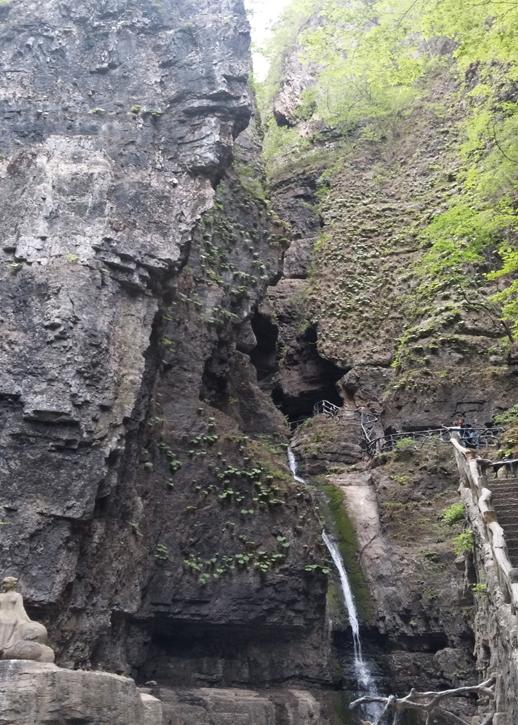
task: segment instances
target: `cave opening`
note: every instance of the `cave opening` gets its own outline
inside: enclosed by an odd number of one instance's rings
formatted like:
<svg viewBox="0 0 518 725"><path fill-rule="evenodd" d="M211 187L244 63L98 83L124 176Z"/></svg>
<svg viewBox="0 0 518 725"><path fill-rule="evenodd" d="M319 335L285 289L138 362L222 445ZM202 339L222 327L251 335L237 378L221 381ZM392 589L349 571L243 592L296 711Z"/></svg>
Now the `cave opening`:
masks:
<svg viewBox="0 0 518 725"><path fill-rule="evenodd" d="M343 400L338 390L337 383L347 370L320 356L317 345L318 334L316 325L310 325L301 333L286 341L280 336L279 328L269 316L256 312L252 319L252 327L257 343L251 354L251 360L257 372L257 377L262 389L270 394L274 403L281 411L292 425L296 425L313 415L315 405L324 400L328 401L339 407L343 406Z"/></svg>

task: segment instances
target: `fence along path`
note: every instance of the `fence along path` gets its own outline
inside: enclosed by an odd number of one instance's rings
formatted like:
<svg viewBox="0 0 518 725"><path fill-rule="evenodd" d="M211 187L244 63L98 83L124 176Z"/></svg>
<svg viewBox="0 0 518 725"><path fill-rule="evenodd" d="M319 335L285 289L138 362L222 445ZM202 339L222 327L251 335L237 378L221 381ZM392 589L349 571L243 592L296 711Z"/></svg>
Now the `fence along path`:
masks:
<svg viewBox="0 0 518 725"><path fill-rule="evenodd" d="M503 460L494 462L478 457L475 450L463 447L458 435L451 436L461 477L461 496L468 511L475 508L475 527L482 539L482 543L489 547L498 572L498 578L505 601L511 605L513 612L518 612L518 480L516 474L518 459Z"/></svg>
<svg viewBox="0 0 518 725"><path fill-rule="evenodd" d="M438 438L445 442L449 442L453 434L457 434L467 443L470 448L476 449L497 446L498 444L498 438L503 429L497 426L491 427L473 427L465 428L441 426L442 427L420 430L406 431L398 433L390 434L377 438L367 443L367 449L370 455L392 450L401 440L410 439L418 443L430 438Z"/></svg>
<svg viewBox="0 0 518 725"><path fill-rule="evenodd" d="M314 405L313 415L325 415L329 417L339 417L343 419L352 420L361 427L364 441L364 445L369 455L373 456L379 453L394 449L401 440L411 439L416 442L421 443L430 438L438 438L445 442L449 442L453 433L458 433L470 448L484 448L498 446L498 437L503 429L497 426L489 427L467 427L463 428L442 426L434 428L414 430L392 433L375 437L376 424L379 420L380 416L364 408L354 410L342 408L326 400L322 400Z"/></svg>

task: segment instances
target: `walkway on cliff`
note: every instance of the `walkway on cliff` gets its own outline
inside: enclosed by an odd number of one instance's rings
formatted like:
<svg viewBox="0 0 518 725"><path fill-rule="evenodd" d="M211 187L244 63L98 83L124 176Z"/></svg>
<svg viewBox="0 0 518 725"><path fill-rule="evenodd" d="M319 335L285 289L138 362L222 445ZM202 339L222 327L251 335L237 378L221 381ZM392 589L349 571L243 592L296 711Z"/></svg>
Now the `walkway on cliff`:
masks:
<svg viewBox="0 0 518 725"><path fill-rule="evenodd" d="M328 417L340 417L356 423L361 429L365 449L370 456L390 451L411 441L419 445L431 438L437 438L444 442L449 442L454 434L458 434L468 448L479 449L497 446L499 437L503 430L500 426L471 427L445 426L397 432L388 432L381 436L375 434L380 431L378 423L380 416L364 408L353 410L346 410L326 400L322 400L314 406L314 415L324 415Z"/></svg>

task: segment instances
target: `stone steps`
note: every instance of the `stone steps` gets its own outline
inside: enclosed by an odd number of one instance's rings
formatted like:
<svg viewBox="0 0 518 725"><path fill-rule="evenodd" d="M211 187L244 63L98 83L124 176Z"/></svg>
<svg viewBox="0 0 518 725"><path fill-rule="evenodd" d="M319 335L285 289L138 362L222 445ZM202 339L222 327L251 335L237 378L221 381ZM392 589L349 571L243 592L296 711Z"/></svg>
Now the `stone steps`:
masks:
<svg viewBox="0 0 518 725"><path fill-rule="evenodd" d="M496 480L488 482L490 489L496 491L516 491L518 488L518 482L513 481L504 479L502 482L496 481Z"/></svg>
<svg viewBox="0 0 518 725"><path fill-rule="evenodd" d="M493 486L512 485L518 486L518 477L508 477L504 478L489 478L488 483L491 487Z"/></svg>
<svg viewBox="0 0 518 725"><path fill-rule="evenodd" d="M502 526L510 560L513 566L518 566L518 478L494 479L487 482L492 492L492 503L496 513L498 523Z"/></svg>

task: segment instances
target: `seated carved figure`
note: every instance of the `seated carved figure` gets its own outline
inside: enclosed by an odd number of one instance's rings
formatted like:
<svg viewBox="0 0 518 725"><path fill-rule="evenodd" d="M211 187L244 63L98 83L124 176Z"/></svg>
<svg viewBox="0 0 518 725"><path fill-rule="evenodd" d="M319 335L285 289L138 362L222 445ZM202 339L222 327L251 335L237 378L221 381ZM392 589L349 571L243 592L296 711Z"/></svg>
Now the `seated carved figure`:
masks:
<svg viewBox="0 0 518 725"><path fill-rule="evenodd" d="M54 662L54 652L47 644L47 631L44 625L31 621L24 608L22 595L15 591L18 579L11 577L6 577L2 582L2 591L0 595L0 658L5 660L10 659L31 660L43 662Z"/></svg>

